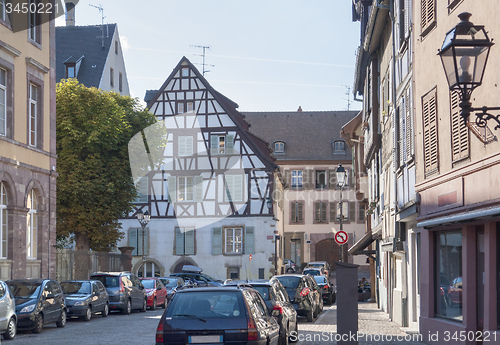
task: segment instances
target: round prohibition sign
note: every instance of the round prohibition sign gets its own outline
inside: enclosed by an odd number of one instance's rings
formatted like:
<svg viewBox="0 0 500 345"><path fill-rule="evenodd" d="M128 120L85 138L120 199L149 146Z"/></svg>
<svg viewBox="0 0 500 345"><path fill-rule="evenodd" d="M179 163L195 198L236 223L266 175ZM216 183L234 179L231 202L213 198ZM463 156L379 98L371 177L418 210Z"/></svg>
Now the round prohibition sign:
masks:
<svg viewBox="0 0 500 345"><path fill-rule="evenodd" d="M348 234L345 231L341 230L342 231L338 231L335 235L334 238L337 243L337 244L342 245L346 243L347 243L348 238Z"/></svg>

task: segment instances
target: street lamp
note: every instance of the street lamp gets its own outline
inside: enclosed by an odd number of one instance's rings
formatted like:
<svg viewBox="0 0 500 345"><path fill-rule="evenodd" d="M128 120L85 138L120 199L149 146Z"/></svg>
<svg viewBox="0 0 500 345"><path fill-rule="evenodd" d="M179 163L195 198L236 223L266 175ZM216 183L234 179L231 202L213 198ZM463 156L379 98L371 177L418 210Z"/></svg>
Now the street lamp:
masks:
<svg viewBox="0 0 500 345"><path fill-rule="evenodd" d="M143 213L142 210L139 210L136 215L137 219L139 222L142 228L142 260L143 276L145 276L145 270L144 266L145 258L145 249L144 245L145 229L150 220L150 216L148 211L147 211Z"/></svg>
<svg viewBox="0 0 500 345"><path fill-rule="evenodd" d="M459 91L461 95L461 101L459 105L461 108L461 116L466 124L471 112L476 112L476 125L480 127L486 127L487 121L491 119L497 122L495 129L500 128L500 115L495 116L488 113L491 110L500 110L500 107L487 107L473 108L470 101L471 95L475 88L482 84L485 68L489 55L490 48L494 44L489 38L485 30L483 25L475 25L469 21L472 13L464 12L457 17L462 21L447 33L442 46L439 52L449 85L450 89Z"/></svg>
<svg viewBox="0 0 500 345"><path fill-rule="evenodd" d="M343 164L339 164L337 169L336 170L337 184L340 188L340 200L339 204L340 208L340 231L343 231L343 207L342 194L342 190L345 185L347 178L347 173L345 169L342 165ZM340 262L344 262L345 261L344 254L344 247L345 243L340 246Z"/></svg>

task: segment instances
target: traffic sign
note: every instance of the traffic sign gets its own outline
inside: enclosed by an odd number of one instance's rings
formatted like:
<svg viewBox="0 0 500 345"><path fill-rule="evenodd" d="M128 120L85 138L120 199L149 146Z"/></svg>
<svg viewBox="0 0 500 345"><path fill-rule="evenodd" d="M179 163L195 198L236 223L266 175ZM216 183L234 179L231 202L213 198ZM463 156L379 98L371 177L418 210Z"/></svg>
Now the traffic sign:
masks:
<svg viewBox="0 0 500 345"><path fill-rule="evenodd" d="M249 255L249 261L253 260L252 259L252 255L250 253Z"/></svg>
<svg viewBox="0 0 500 345"><path fill-rule="evenodd" d="M335 235L334 238L337 244L342 245L346 243L347 243L348 238L348 234L345 231L341 230L342 231L338 231Z"/></svg>

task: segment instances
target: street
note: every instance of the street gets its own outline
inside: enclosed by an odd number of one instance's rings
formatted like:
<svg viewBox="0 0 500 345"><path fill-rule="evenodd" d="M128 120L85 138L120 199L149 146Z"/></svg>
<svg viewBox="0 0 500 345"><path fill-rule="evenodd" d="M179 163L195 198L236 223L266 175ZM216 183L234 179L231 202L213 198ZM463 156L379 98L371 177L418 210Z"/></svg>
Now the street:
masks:
<svg viewBox="0 0 500 345"><path fill-rule="evenodd" d="M58 328L53 324L45 326L41 334L33 334L29 331L20 331L14 340L15 344L34 344L41 345L64 344L81 344L85 343L94 344L120 345L125 344L153 344L157 325L163 312L161 308L154 311L149 310L145 313L135 312L128 316L117 313L111 313L107 319L96 314L88 323L78 319L69 319L65 328ZM403 333L397 325L389 321L386 313L376 310L376 304L361 302L357 305L359 309L359 332L364 335L359 337L359 344L395 345L399 344L420 345L424 343L410 340L410 336ZM336 305L325 306L323 313L312 323L308 323L304 317L299 317L299 340L296 345L335 344L335 336L337 329L336 322L337 316Z"/></svg>

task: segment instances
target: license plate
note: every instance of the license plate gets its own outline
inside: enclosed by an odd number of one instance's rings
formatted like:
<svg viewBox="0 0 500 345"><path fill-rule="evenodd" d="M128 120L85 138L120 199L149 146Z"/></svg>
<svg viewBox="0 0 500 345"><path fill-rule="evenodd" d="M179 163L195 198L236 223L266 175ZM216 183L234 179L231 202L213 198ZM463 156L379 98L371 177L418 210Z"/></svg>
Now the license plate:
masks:
<svg viewBox="0 0 500 345"><path fill-rule="evenodd" d="M217 343L222 343L223 341L223 336L221 335L203 335L199 336L189 336L188 339L188 343L193 344Z"/></svg>

